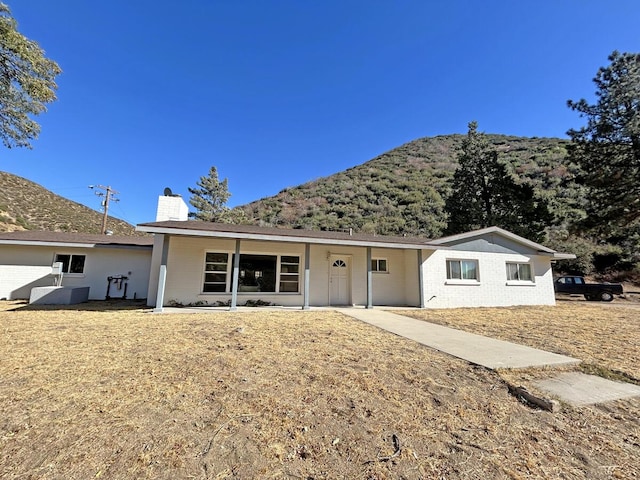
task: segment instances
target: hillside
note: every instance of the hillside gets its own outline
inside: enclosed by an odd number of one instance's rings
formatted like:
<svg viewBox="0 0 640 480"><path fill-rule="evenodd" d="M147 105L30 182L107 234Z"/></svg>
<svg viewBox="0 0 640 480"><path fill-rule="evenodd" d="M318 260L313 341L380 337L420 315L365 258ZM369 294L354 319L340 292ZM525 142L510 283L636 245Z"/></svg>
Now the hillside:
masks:
<svg viewBox="0 0 640 480"><path fill-rule="evenodd" d="M464 135L448 135L414 140L362 164L339 173L284 190L272 197L265 198L240 207L251 221L266 225L317 229L340 230L354 229L361 232L400 235L404 234L438 237L447 223L443 210L451 178L457 166L457 154ZM500 158L508 164L513 175L523 182L530 182L540 196L547 198L556 217L556 224L562 226L585 215L581 207L583 194L575 184L566 184L566 180L575 173L575 166L565 165L566 148L570 141L554 138L528 138L500 135L487 135L488 139L500 151Z"/></svg>
<svg viewBox="0 0 640 480"><path fill-rule="evenodd" d="M99 212L60 196L31 181L9 173L0 171L0 231L31 230L40 230L91 233L101 233L103 215ZM134 227L126 222L113 217L108 217L108 229L117 235L135 235Z"/></svg>

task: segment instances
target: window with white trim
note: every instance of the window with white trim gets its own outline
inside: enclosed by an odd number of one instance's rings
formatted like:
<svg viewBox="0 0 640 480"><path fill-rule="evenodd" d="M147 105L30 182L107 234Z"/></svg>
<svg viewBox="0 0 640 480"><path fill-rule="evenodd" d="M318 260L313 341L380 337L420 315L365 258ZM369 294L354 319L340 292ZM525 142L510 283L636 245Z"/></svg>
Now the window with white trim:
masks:
<svg viewBox="0 0 640 480"><path fill-rule="evenodd" d="M84 274L84 269L86 257L85 255L69 254L56 254L55 258L55 262L61 262L63 265L62 272L66 274Z"/></svg>
<svg viewBox="0 0 640 480"><path fill-rule="evenodd" d="M299 275L300 257L296 256L281 256L280 261L280 273L279 292L286 293L299 293Z"/></svg>
<svg viewBox="0 0 640 480"><path fill-rule="evenodd" d="M227 291L228 258L230 254L226 253L207 252L205 256L205 267L203 287L203 293L214 293L218 292L223 293Z"/></svg>
<svg viewBox="0 0 640 480"><path fill-rule="evenodd" d="M478 281L478 264L477 260L447 260L446 267L447 265L447 280L471 280Z"/></svg>
<svg viewBox="0 0 640 480"><path fill-rule="evenodd" d="M533 278L531 266L529 263L507 262L506 267L507 281L525 281L532 282Z"/></svg>
<svg viewBox="0 0 640 480"><path fill-rule="evenodd" d="M371 271L373 272L384 273L388 273L388 269L387 260L385 259L371 259Z"/></svg>

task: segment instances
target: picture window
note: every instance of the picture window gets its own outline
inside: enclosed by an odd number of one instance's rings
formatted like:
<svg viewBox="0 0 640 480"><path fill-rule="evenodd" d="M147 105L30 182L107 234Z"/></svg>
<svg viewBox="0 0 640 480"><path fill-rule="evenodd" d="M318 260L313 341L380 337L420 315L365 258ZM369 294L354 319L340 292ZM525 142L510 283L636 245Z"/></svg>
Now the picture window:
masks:
<svg viewBox="0 0 640 480"><path fill-rule="evenodd" d="M261 292L272 293L299 293L300 256L248 254L240 254L238 276L238 292L243 293ZM236 256L227 253L207 252L205 258L205 267L203 289L203 293L230 293L233 277L231 266Z"/></svg>

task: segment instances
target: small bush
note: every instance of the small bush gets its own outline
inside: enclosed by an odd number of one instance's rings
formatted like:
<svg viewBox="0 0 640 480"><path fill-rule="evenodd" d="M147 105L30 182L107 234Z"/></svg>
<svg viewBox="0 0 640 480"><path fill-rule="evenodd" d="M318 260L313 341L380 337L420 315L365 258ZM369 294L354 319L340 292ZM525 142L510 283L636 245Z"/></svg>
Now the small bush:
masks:
<svg viewBox="0 0 640 480"><path fill-rule="evenodd" d="M251 307L271 306L274 304L272 303L267 301L259 300L261 299L258 299L254 300L247 300L244 306Z"/></svg>

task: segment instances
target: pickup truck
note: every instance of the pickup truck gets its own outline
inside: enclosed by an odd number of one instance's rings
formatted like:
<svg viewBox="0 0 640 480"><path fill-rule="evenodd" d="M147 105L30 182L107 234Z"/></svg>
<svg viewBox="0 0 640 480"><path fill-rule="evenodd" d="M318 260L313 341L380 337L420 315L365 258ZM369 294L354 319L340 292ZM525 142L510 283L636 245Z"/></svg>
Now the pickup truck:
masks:
<svg viewBox="0 0 640 480"><path fill-rule="evenodd" d="M554 283L554 289L557 294L582 295L589 301L602 301L609 302L613 300L615 295L620 295L624 292L621 284L603 283L587 283L583 277L579 276L563 276L556 279Z"/></svg>

